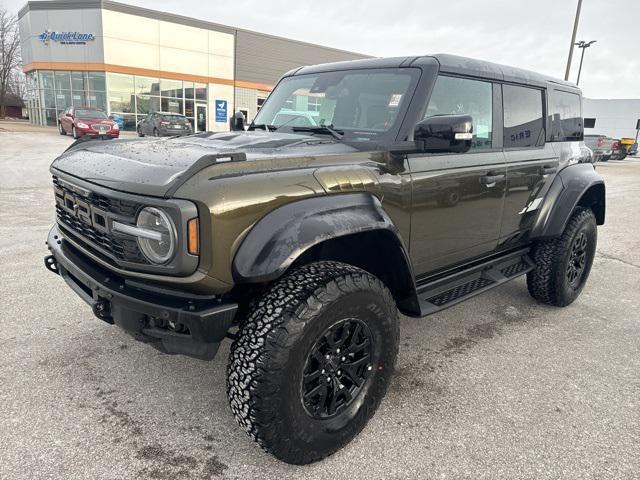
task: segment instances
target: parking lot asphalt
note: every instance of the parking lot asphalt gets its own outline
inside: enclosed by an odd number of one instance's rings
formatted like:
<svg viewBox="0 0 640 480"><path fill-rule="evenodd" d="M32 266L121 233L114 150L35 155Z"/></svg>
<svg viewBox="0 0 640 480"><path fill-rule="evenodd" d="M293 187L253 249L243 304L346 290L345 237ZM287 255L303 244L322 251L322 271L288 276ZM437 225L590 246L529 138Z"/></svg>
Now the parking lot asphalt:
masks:
<svg viewBox="0 0 640 480"><path fill-rule="evenodd" d="M48 131L0 133L0 365L0 479L112 479L309 478L320 479L441 478L462 479L635 479L640 473L640 188L640 158L598 165L607 183L607 224L600 229L597 256L586 290L574 304L564 310L536 304L527 293L523 278L425 319L402 318L399 359L392 386L375 417L351 445L322 462L304 467L285 465L263 452L238 428L228 408L225 391L225 370L229 346L226 342L213 362L163 355L94 318L90 310L64 283L43 268L44 240L53 219L53 197L47 165L72 141Z"/></svg>

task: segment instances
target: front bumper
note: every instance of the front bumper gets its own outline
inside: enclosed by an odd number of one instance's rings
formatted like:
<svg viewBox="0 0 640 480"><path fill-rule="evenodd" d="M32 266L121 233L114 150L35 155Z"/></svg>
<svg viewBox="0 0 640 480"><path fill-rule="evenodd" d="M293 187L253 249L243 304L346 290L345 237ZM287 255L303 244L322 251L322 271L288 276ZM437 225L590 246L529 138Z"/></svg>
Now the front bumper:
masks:
<svg viewBox="0 0 640 480"><path fill-rule="evenodd" d="M145 342L166 353L181 354L203 359L210 359L215 356L220 342L226 335L234 320L238 307L237 303L229 302L224 303L219 299L196 297L152 287L143 289L97 265L75 249L59 232L55 224L49 232L47 244L51 254L45 257L45 266L51 271L60 275L71 288L87 303L92 306L94 314L100 319L108 323L117 325L139 340Z"/></svg>
<svg viewBox="0 0 640 480"><path fill-rule="evenodd" d="M84 130L76 129L76 133L78 137L86 137L99 138L108 139L119 138L119 131L109 131L104 133L92 130Z"/></svg>

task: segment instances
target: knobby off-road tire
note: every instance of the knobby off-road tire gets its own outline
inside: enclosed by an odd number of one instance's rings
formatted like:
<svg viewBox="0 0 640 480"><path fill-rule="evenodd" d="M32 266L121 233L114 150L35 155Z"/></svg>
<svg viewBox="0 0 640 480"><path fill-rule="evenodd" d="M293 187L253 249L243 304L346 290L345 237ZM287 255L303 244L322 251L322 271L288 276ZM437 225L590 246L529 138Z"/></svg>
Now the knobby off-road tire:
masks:
<svg viewBox="0 0 640 480"><path fill-rule="evenodd" d="M281 460L295 464L306 464L322 459L343 447L359 433L377 409L388 388L398 350L399 328L397 308L389 291L380 280L359 268L336 262L316 262L298 268L277 281L255 302L253 310L241 326L238 337L232 344L228 366L227 389L231 409L240 426L265 450ZM310 391L329 392L332 386L337 386L336 404L342 400L342 406L331 414L332 403L326 399L334 397L329 393L313 397ZM361 373L359 386L345 377L345 370ZM352 353L370 345L368 360L363 351ZM349 391L355 392L349 403L343 395ZM321 376L321 381L327 381L327 390L314 377ZM338 354L340 344L346 347Z"/></svg>
<svg viewBox="0 0 640 480"><path fill-rule="evenodd" d="M572 303L580 294L587 280L595 254L597 239L597 228L594 213L589 209L578 207L568 222L562 235L558 238L540 241L533 247L533 260L536 268L527 274L527 284L529 292L534 299L547 304L558 306L566 306Z"/></svg>

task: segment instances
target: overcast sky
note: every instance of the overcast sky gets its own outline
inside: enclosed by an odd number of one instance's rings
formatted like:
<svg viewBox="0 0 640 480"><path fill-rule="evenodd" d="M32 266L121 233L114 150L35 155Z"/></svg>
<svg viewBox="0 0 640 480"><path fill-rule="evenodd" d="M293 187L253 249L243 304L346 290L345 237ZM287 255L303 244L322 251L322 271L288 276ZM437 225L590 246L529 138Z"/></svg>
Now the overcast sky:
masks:
<svg viewBox="0 0 640 480"><path fill-rule="evenodd" d="M577 0L392 0L324 0L318 1L264 0L205 1L201 0L129 0L122 2L154 9L376 56L399 56L429 53L452 53L516 66L563 78L565 70ZM586 53L580 85L588 98L640 98L640 0L584 0L577 40L598 40ZM26 3L22 0L0 0L8 9L16 11ZM576 48L570 79L575 82L580 58L580 51Z"/></svg>

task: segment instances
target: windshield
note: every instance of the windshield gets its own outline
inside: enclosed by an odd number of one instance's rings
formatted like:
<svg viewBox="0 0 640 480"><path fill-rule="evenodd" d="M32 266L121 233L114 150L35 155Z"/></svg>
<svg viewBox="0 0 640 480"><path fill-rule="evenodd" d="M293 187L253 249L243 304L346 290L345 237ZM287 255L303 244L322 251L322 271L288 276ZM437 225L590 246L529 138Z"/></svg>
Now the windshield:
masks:
<svg viewBox="0 0 640 480"><path fill-rule="evenodd" d="M108 118L106 114L104 112L95 110L76 110L75 112L75 116L82 118L97 119L106 119Z"/></svg>
<svg viewBox="0 0 640 480"><path fill-rule="evenodd" d="M272 126L284 130L296 131L296 127L316 127L329 126L344 133L346 139L361 141L371 141L393 130L402 118L407 106L419 75L419 69L394 69L372 69L337 71L289 77L282 80L268 98L254 120L254 124Z"/></svg>

